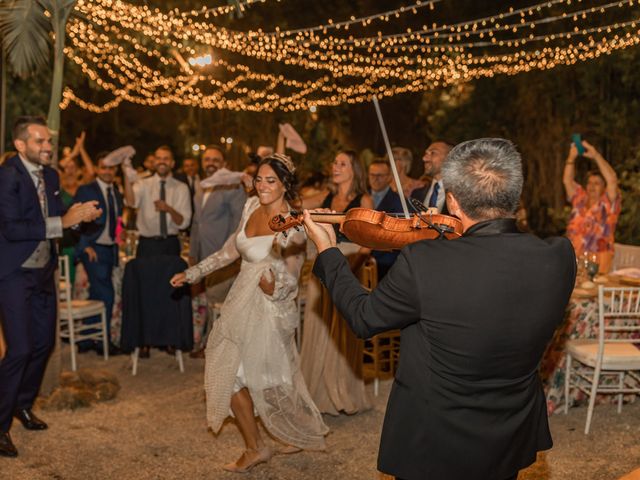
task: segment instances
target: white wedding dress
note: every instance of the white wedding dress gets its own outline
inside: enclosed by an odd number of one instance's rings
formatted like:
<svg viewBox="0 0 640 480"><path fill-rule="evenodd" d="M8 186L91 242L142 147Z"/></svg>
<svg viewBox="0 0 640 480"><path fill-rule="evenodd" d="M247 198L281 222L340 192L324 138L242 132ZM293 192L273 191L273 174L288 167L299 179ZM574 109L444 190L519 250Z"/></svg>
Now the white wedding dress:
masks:
<svg viewBox="0 0 640 480"><path fill-rule="evenodd" d="M281 234L252 237L246 237L245 226L250 216L259 206L258 198L252 197L247 200L238 229L227 241L222 249L186 271L187 281L194 284L208 274L231 263L241 256L242 261L240 271L221 309L221 314L214 324L206 346L205 383L208 424L216 434L230 411L230 397L242 388L247 387L253 401L255 410L270 434L285 443L305 449L324 449L324 436L329 431L309 394L299 367L299 359L293 335L299 320L296 300L300 270L304 261L305 232L293 232L287 237ZM257 284L263 274L275 276L275 289L272 296L266 295Z"/></svg>

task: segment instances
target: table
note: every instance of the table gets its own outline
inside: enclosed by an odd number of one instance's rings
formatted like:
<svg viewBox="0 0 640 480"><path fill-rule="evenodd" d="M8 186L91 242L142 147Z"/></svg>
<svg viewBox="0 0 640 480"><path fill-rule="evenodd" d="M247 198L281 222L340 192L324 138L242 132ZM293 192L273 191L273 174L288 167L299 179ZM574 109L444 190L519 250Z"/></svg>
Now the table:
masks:
<svg viewBox="0 0 640 480"><path fill-rule="evenodd" d="M127 258L121 258L120 264L113 269L112 278L114 289L114 303L111 321L110 336L111 341L114 345L119 346L120 342L122 319L122 281ZM199 292L192 296L192 311L194 338L194 345L199 346L202 344L207 320L207 300L204 292ZM76 274L73 292L73 298L78 299L87 299L89 296L89 283L87 275L83 266L80 262L76 267Z"/></svg>

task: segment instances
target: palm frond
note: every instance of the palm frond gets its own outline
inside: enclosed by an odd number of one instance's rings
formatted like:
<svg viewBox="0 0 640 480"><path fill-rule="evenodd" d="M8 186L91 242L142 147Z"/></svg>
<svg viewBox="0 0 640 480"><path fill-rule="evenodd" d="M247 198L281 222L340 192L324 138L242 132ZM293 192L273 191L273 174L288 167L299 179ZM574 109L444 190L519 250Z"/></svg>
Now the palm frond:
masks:
<svg viewBox="0 0 640 480"><path fill-rule="evenodd" d="M50 30L50 24L44 12L36 0L14 0L9 2L3 2L0 8L0 30L7 53L9 62L16 73L23 77L28 75L38 68L47 64L49 60L50 43L48 34Z"/></svg>

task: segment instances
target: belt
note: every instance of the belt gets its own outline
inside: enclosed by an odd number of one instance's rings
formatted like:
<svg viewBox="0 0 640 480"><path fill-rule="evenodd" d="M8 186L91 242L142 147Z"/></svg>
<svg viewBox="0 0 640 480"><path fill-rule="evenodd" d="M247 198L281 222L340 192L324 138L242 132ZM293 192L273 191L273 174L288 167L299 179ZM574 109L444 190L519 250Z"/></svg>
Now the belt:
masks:
<svg viewBox="0 0 640 480"><path fill-rule="evenodd" d="M160 236L150 236L152 237L144 236L140 236L140 239L148 240L152 240L157 241L175 238L179 237L176 235L167 235L166 237Z"/></svg>

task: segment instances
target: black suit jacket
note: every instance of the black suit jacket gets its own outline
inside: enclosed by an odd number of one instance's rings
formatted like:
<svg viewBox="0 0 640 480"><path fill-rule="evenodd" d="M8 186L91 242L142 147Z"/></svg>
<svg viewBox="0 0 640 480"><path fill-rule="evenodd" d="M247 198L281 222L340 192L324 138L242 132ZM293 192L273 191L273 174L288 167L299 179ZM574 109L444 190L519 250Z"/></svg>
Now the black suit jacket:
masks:
<svg viewBox="0 0 640 480"><path fill-rule="evenodd" d="M390 189L389 189L375 210L391 213L402 213L402 206L399 194Z"/></svg>
<svg viewBox="0 0 640 480"><path fill-rule="evenodd" d="M372 255L375 259L377 264L378 280L382 279L386 274L395 261L399 253L398 251L381 251L373 250ZM377 207L376 210L388 213L403 213L402 205L399 194L390 189L389 189ZM408 206L410 212L412 211L410 206Z"/></svg>
<svg viewBox="0 0 640 480"><path fill-rule="evenodd" d="M98 201L98 208L102 209L102 215L92 222L83 224L80 229L81 233L80 239L76 247L76 254L79 255L89 246L93 247L105 228L107 223L107 207L105 199L97 180L79 187L74 198L74 202ZM115 200L116 214L116 218L122 216L123 203L123 199L122 195L114 183L113 189ZM117 257L113 261L117 261Z"/></svg>
<svg viewBox="0 0 640 480"><path fill-rule="evenodd" d="M173 175L175 179L176 179L184 183L188 186L190 194L190 200L192 216L189 225L186 230L190 230L192 226L194 219L195 205L194 202L198 189L197 185L189 183L187 176L185 173L180 172ZM197 184L202 180L198 177L196 180Z"/></svg>
<svg viewBox="0 0 640 480"><path fill-rule="evenodd" d="M393 267L374 291L367 293L353 276L345 259L337 249L329 249L319 254L313 270L329 291L336 306L358 336L365 338L390 329L402 328L400 361L385 417L378 462L381 471L406 479L486 480L507 478L536 460L536 452L553 446L548 427L545 399L537 371L541 357L563 315L574 284L576 264L572 246L566 238L543 240L529 234L518 233L513 219L501 219L474 225L460 239L420 241L404 248Z"/></svg>
<svg viewBox="0 0 640 480"><path fill-rule="evenodd" d="M16 155L5 162L0 168L0 279L17 270L26 261L36 248L39 242L46 239L46 222L41 209L36 188L30 174L24 166L20 158ZM44 165L43 170L48 212L49 217L58 217L64 215L64 208L60 195L59 180L58 173L52 168ZM51 239L52 263L57 260L55 245Z"/></svg>
<svg viewBox="0 0 640 480"><path fill-rule="evenodd" d="M432 183L428 183L428 184L421 188L415 190L411 193L410 198L414 198L421 202L427 206L429 200L425 198L427 194ZM450 215L448 209L446 200L443 205L442 209L439 213L446 215ZM446 188L445 191L446 194Z"/></svg>

